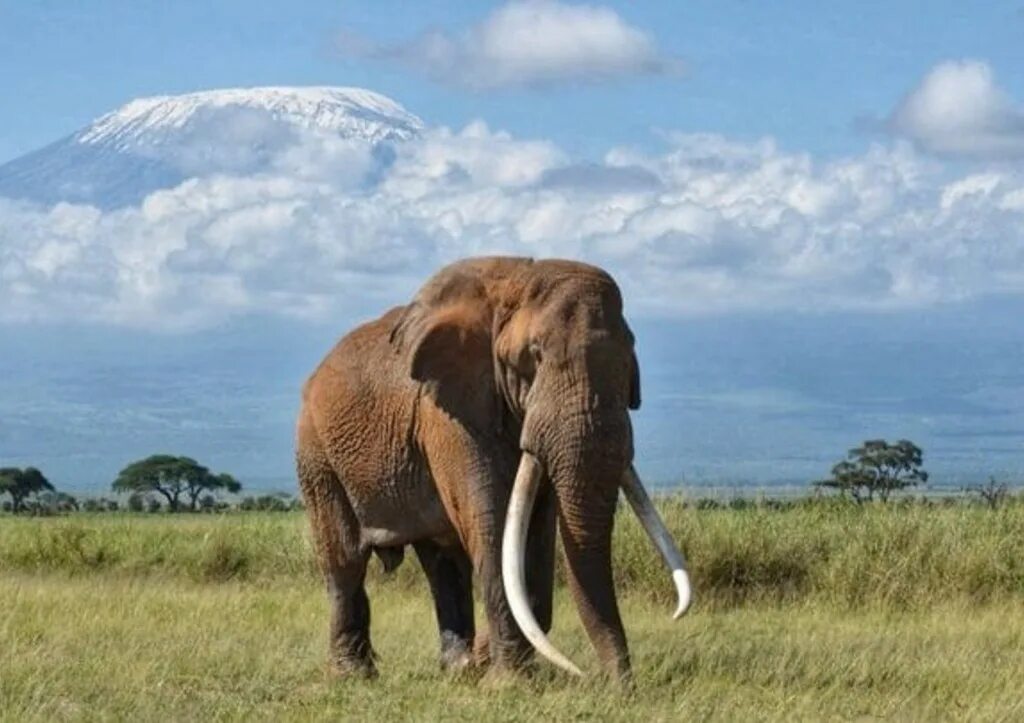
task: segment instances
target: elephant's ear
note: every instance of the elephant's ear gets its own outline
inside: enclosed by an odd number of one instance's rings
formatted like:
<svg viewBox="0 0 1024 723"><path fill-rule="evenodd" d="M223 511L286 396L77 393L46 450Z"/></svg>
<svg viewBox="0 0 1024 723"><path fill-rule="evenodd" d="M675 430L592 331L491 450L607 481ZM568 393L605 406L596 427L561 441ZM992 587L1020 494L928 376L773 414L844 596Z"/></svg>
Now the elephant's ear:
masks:
<svg viewBox="0 0 1024 723"><path fill-rule="evenodd" d="M478 309L473 309L469 304L458 304L436 311L429 316L410 348L409 359L409 373L413 379L420 382L444 384L451 383L470 383L482 369L491 372L491 343L489 319Z"/></svg>
<svg viewBox="0 0 1024 723"><path fill-rule="evenodd" d="M640 377L639 366L635 350L631 356L631 373L629 393L629 408L633 410L639 409L641 405L641 400Z"/></svg>
<svg viewBox="0 0 1024 723"><path fill-rule="evenodd" d="M433 309L414 303L392 331L392 340L409 376L424 385L429 394L454 417L462 419L473 417L482 422L493 413L496 398L491 347L491 318L486 306L470 300L450 302Z"/></svg>

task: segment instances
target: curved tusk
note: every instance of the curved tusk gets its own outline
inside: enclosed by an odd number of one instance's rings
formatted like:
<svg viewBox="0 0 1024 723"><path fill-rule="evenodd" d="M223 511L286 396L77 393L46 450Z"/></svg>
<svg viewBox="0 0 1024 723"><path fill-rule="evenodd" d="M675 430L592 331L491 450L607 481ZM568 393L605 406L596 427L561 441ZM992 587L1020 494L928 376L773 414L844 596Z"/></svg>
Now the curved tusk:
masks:
<svg viewBox="0 0 1024 723"><path fill-rule="evenodd" d="M529 603L525 582L525 550L530 516L538 489L542 470L537 461L531 454L524 452L522 456L515 480L506 517L502 545L502 574L505 593L514 618L525 636L537 651L551 662L574 675L581 676L582 672L551 643L537 622Z"/></svg>
<svg viewBox="0 0 1024 723"><path fill-rule="evenodd" d="M692 591L684 557L679 550L638 477L634 469L631 465L623 475L622 488L627 500L638 517L650 539L660 553L671 572L678 596L678 603L672 619L677 619L685 613L691 603Z"/></svg>

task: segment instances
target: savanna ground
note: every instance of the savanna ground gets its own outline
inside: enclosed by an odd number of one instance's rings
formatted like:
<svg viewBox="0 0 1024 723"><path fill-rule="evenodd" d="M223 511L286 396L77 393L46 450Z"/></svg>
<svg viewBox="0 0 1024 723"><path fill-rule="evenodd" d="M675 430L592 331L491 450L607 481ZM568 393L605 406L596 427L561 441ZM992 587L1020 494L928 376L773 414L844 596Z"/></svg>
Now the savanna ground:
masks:
<svg viewBox="0 0 1024 723"><path fill-rule="evenodd" d="M429 597L412 555L393 576L372 575L373 632L382 677L375 681L335 681L325 671L327 604L312 563L301 513L197 515L82 514L50 519L0 518L0 720L129 719L567 720L817 720L867 718L907 720L1024 720L1024 503L993 511L963 504L866 506L811 502L779 510L754 505L741 509L701 510L662 500L666 520L690 558L698 601L690 615L675 624L669 621L671 584L635 522L623 514L616 535L617 576L636 674L635 690L626 694L596 676L577 682L540 664L533 676L500 682L442 675L436 664L437 637ZM594 658L561 585L553 640L578 662L593 671Z"/></svg>

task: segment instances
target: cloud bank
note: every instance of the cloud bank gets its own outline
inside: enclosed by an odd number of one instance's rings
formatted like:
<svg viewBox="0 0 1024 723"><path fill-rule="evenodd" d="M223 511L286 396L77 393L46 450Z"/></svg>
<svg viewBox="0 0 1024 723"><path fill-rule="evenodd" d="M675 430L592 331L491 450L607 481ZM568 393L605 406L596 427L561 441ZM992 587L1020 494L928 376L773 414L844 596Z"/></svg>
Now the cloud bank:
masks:
<svg viewBox="0 0 1024 723"><path fill-rule="evenodd" d="M943 155L987 159L1024 158L1024 107L1014 102L996 83L990 66L980 60L944 61L934 67L894 110L888 121L889 128L895 133L910 139L927 151Z"/></svg>
<svg viewBox="0 0 1024 723"><path fill-rule="evenodd" d="M574 83L594 83L628 77L676 74L682 70L681 63L662 54L651 36L627 23L611 9L598 6L560 3L553 0L514 0L499 7L480 22L459 33L431 31L403 43L382 46L348 34L338 39L339 50L349 54L398 63L442 83L481 91L517 87L545 87Z"/></svg>
<svg viewBox="0 0 1024 723"><path fill-rule="evenodd" d="M273 150L282 158L257 175L206 175L151 194L138 204L108 212L83 204L39 205L0 199L0 315L3 322L71 321L174 330L207 326L251 313L321 320L340 313L367 313L404 300L437 266L465 255L500 253L581 258L606 266L622 283L631 315L709 314L742 310L885 309L941 303L993 293L1024 294L1024 176L1011 168L956 176L906 144L876 145L863 154L824 164L780 148L770 139L744 144L715 135L671 134L659 153L615 147L596 163L578 164L552 142L516 139L476 121L458 132L439 127L400 145L386 158L355 153L350 147L326 153L322 135L298 136Z"/></svg>

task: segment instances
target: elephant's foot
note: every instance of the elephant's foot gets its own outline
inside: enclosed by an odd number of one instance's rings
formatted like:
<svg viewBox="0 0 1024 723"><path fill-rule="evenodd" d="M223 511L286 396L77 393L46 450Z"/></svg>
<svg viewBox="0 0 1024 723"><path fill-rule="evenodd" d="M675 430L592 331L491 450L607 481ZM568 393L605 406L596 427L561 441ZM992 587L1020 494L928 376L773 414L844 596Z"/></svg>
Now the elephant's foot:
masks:
<svg viewBox="0 0 1024 723"><path fill-rule="evenodd" d="M487 629L477 632L474 641L472 655L475 668L484 672L481 684L485 687L502 688L530 673L532 669L532 649L524 649L521 645L505 646L493 644Z"/></svg>
<svg viewBox="0 0 1024 723"><path fill-rule="evenodd" d="M361 635L354 638L343 638L335 643L332 647L329 656L329 670L332 676L339 678L356 678L369 679L376 678L378 674L374 661L375 655L368 639Z"/></svg>
<svg viewBox="0 0 1024 723"><path fill-rule="evenodd" d="M480 686L486 690L502 690L518 686L529 677L527 670L521 666L516 667L500 664L490 666L483 675L480 680Z"/></svg>
<svg viewBox="0 0 1024 723"><path fill-rule="evenodd" d="M453 673L460 673L474 666L475 662L473 653L468 641L449 631L444 631L441 636L441 646L440 663L443 670Z"/></svg>
<svg viewBox="0 0 1024 723"><path fill-rule="evenodd" d="M525 640L517 639L508 642L504 642L491 638L489 649L490 668L495 669L522 672L530 668L534 660L533 649Z"/></svg>
<svg viewBox="0 0 1024 723"><path fill-rule="evenodd" d="M379 674L373 662L360 659L340 659L329 662L329 676L339 679L364 679L368 680L377 678Z"/></svg>

